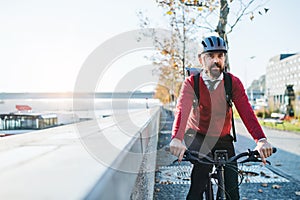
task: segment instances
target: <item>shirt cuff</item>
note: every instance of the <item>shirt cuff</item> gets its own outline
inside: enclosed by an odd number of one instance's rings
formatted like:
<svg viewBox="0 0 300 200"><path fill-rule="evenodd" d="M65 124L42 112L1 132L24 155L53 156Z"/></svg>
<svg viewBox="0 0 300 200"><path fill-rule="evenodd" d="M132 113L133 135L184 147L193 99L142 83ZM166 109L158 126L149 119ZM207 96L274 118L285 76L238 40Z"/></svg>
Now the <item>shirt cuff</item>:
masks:
<svg viewBox="0 0 300 200"><path fill-rule="evenodd" d="M267 140L267 138L262 138L257 141L258 142L268 141Z"/></svg>

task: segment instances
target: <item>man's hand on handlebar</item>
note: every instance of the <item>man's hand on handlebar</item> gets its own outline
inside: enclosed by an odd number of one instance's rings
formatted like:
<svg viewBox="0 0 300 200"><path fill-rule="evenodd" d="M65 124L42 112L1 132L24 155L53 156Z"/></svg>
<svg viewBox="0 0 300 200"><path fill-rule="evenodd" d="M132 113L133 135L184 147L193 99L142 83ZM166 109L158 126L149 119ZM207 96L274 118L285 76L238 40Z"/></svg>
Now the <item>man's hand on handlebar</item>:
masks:
<svg viewBox="0 0 300 200"><path fill-rule="evenodd" d="M170 143L170 151L173 155L178 157L178 162L181 162L183 158L185 152L187 148L186 147L182 142L182 141L177 138L173 138Z"/></svg>
<svg viewBox="0 0 300 200"><path fill-rule="evenodd" d="M272 149L272 145L265 139L259 141L258 140L257 145L255 149L256 150L259 152L261 159L264 164L266 164L266 158L272 155L273 150Z"/></svg>

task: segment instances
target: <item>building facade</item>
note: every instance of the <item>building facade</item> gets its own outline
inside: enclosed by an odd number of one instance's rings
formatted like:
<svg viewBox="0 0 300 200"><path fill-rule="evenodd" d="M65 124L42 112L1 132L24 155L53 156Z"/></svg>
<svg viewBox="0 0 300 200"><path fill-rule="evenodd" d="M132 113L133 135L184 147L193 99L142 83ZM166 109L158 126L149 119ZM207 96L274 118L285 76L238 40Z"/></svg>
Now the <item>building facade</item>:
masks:
<svg viewBox="0 0 300 200"><path fill-rule="evenodd" d="M46 114L32 113L22 113L16 112L18 113L14 113L0 114L0 131L3 130L29 130L42 129L57 126L58 122L56 114L50 114L44 113Z"/></svg>
<svg viewBox="0 0 300 200"><path fill-rule="evenodd" d="M277 111L288 114L292 115L294 112L294 115L299 117L300 113L300 104L299 106L300 98L300 54L280 54L270 59L266 69L266 94L268 99L268 103L271 111Z"/></svg>
<svg viewBox="0 0 300 200"><path fill-rule="evenodd" d="M250 87L247 88L247 94L248 98L252 105L256 104L257 99L258 100L265 99L265 75L262 75L258 80L254 80L251 84Z"/></svg>

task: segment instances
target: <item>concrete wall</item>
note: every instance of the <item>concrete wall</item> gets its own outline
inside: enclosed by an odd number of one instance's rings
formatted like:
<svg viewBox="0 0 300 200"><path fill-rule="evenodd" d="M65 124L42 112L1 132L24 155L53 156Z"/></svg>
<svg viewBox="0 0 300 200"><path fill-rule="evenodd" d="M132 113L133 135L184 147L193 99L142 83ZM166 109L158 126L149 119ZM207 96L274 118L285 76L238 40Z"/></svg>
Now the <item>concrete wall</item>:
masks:
<svg viewBox="0 0 300 200"><path fill-rule="evenodd" d="M155 166L156 147L159 122L160 107L155 109L140 110L122 118L121 116L94 120L13 136L9 136L4 138L0 138L0 199L28 199L32 200L37 199L126 199L134 198L132 194L135 189L137 177L141 169L154 174ZM150 179L155 177L150 176Z"/></svg>
<svg viewBox="0 0 300 200"><path fill-rule="evenodd" d="M106 200L116 199L120 200L137 199L152 199L154 184L155 173L156 151L159 127L160 110L156 110L140 130L136 133L135 137L131 140L111 166L99 180L93 189L86 198L87 199L97 200L100 199Z"/></svg>

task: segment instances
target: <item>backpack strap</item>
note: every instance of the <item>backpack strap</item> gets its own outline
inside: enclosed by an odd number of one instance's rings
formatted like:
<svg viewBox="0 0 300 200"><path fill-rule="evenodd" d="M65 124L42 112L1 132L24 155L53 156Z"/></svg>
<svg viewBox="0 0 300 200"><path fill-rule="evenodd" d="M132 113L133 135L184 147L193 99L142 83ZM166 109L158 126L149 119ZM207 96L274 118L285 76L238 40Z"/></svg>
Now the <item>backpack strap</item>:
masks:
<svg viewBox="0 0 300 200"><path fill-rule="evenodd" d="M228 106L232 109L233 104L232 103L232 79L230 75L228 74L229 73L223 72L224 76L224 85L225 89L226 99ZM231 117L232 123L233 139L235 143L237 141L235 128L233 112L232 110L232 119Z"/></svg>
<svg viewBox="0 0 300 200"><path fill-rule="evenodd" d="M194 79L194 92L195 96L194 94L193 107L196 108L198 106L199 102L200 95L199 90L199 83L200 73L197 73L193 75Z"/></svg>
<svg viewBox="0 0 300 200"><path fill-rule="evenodd" d="M224 72L223 71L224 77L224 83L226 98L227 104L228 102L229 107L232 107L232 81L231 77L228 73Z"/></svg>

